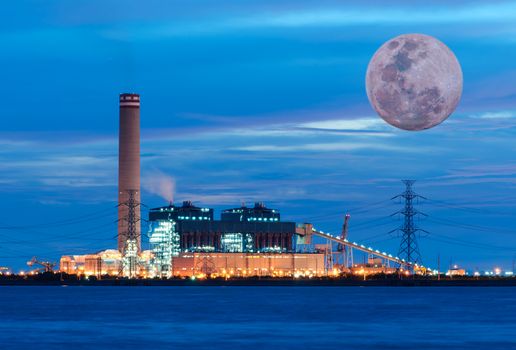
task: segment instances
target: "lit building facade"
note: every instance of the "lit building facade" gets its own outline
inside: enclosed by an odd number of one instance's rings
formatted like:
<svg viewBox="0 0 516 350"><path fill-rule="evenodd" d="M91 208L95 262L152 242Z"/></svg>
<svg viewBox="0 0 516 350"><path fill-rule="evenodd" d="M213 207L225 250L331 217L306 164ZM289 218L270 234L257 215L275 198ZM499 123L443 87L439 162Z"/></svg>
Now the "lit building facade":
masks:
<svg viewBox="0 0 516 350"><path fill-rule="evenodd" d="M466 272L465 269L461 268L460 268L456 265L453 266L453 267L449 269L446 273L446 276L466 276ZM498 274L499 276L500 272L498 272Z"/></svg>
<svg viewBox="0 0 516 350"><path fill-rule="evenodd" d="M393 274L398 272L398 268L385 265L384 261L380 258L376 257L369 257L366 264L354 264L350 269L351 273L358 275L364 275L385 274Z"/></svg>
<svg viewBox="0 0 516 350"><path fill-rule="evenodd" d="M193 205L191 201L184 201L182 206L175 206L171 202L169 206L162 207L151 209L149 213L149 221L166 220L173 220L174 222L185 221L213 221L213 209L209 208L204 208L198 207Z"/></svg>
<svg viewBox="0 0 516 350"><path fill-rule="evenodd" d="M96 254L61 256L59 271L67 274L88 275L119 275L122 267L122 254L117 250L110 249L108 250L102 251Z"/></svg>
<svg viewBox="0 0 516 350"><path fill-rule="evenodd" d="M151 247L152 254L151 263L151 273L156 276L163 277L170 277L172 274L172 257L178 255L180 251L179 239L179 235L175 229L176 223L172 219L168 220L158 220L151 222L149 234L149 240Z"/></svg>
<svg viewBox="0 0 516 350"><path fill-rule="evenodd" d="M63 256L60 261L60 272L85 276L118 276L146 278L160 277L164 278L175 277L255 277L259 276L266 277L309 277L322 276L326 274L324 254L312 253L292 253L288 254L268 253L250 253L192 252L180 253L176 256L172 256L170 265L164 264L166 271L162 275L156 274L156 262L154 253L148 249L139 253L137 268L134 276L129 276L124 273L124 257L116 250L107 250L94 254L67 256Z"/></svg>
<svg viewBox="0 0 516 350"><path fill-rule="evenodd" d="M258 202L252 207L246 207L244 203L240 208L227 209L222 211L221 216L221 221L242 222L280 222L280 214L278 210L274 209L270 209L265 206L262 202Z"/></svg>
<svg viewBox="0 0 516 350"><path fill-rule="evenodd" d="M298 253L286 254L264 253L225 253L213 252L211 253L182 253L177 257L173 257L173 273L175 277L255 277L259 276L280 277L299 277L322 276L326 274L325 265L324 254L306 254Z"/></svg>
<svg viewBox="0 0 516 350"><path fill-rule="evenodd" d="M124 254L117 250L107 250L95 254L63 256L60 262L60 271L64 273L91 276L100 276L105 275L148 278L190 277L194 276L229 277L264 276L281 277L320 276L325 274L325 255L316 253L296 253L293 240L296 233L296 223L281 221L279 210L270 209L259 203L250 208L244 206L223 211L220 220L214 220L213 209L197 207L190 202L183 202L182 206L171 205L164 207L151 209L149 215L149 236L150 250L138 252L138 241L127 240ZM304 230L312 230L304 226Z"/></svg>
<svg viewBox="0 0 516 350"><path fill-rule="evenodd" d="M162 220L173 220L176 224L176 229L179 236L179 248L181 252L215 252L238 253L289 253L294 252L293 239L297 225L293 222L281 222L279 210L267 208L263 203L256 203L254 207L243 206L239 208L228 209L223 211L220 220L213 220L213 209L195 207L189 202L184 202L182 207L171 205L150 210L149 219L151 223Z"/></svg>

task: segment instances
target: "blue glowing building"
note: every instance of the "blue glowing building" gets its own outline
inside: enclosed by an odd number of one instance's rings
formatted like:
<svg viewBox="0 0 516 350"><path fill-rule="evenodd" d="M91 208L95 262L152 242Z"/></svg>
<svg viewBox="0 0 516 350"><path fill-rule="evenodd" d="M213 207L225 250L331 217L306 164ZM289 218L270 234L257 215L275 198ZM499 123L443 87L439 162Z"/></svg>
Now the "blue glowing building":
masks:
<svg viewBox="0 0 516 350"><path fill-rule="evenodd" d="M175 229L179 237L179 251L184 252L246 252L250 253L259 252L293 252L293 238L297 225L293 222L281 222L279 210L267 208L263 203L257 203L252 207L243 206L236 208L223 210L219 221L213 219L213 209L197 207L190 202L183 202L183 206L174 206L171 202L169 206L151 209L149 213L149 220L151 224L151 236L153 227L157 227L155 222L162 221L172 221L176 224Z"/></svg>

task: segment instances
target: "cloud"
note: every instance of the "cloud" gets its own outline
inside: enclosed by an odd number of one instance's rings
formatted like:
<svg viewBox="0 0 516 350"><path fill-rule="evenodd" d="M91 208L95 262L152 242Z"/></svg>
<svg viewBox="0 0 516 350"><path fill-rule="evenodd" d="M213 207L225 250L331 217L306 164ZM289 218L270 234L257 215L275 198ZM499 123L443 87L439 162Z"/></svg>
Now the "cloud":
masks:
<svg viewBox="0 0 516 350"><path fill-rule="evenodd" d="M505 119L512 118L516 117L516 113L511 111L500 111L496 112L487 112L473 116L474 118L485 119Z"/></svg>
<svg viewBox="0 0 516 350"><path fill-rule="evenodd" d="M294 11L272 15L245 19L235 22L242 25L257 26L297 27L302 26L328 26L384 24L399 24L424 23L459 23L485 21L506 22L516 21L516 5L513 1L487 5L478 5L464 4L464 6L443 7L435 6L412 7L408 6L392 6L388 8L359 7L343 9L336 8L328 9L314 9L302 11Z"/></svg>
<svg viewBox="0 0 516 350"><path fill-rule="evenodd" d="M61 176L57 175L53 176L46 176L38 178L38 182L43 185L58 188L62 188L66 187L71 188L88 188L111 187L116 185L116 180L112 179L108 177L98 177L93 173L86 173L82 175L76 174L71 174L67 176Z"/></svg>
<svg viewBox="0 0 516 350"><path fill-rule="evenodd" d="M364 143L338 142L333 143L313 143L294 145L256 145L236 147L231 150L257 152L300 152L304 151L321 152L344 151L350 151L368 149L405 152L422 152L421 148L416 149L411 148L375 143Z"/></svg>
<svg viewBox="0 0 516 350"><path fill-rule="evenodd" d="M358 118L356 119L337 119L325 120L302 123L273 124L265 126L258 126L247 128L240 128L224 131L220 131L221 134L261 137L292 137L290 138L309 136L315 136L323 134L329 135L354 136L360 136L383 137L393 136L393 128L387 125L384 121L379 118Z"/></svg>
<svg viewBox="0 0 516 350"><path fill-rule="evenodd" d="M194 135L201 135L205 138L210 137L222 137L226 136L237 137L287 137L291 138L322 135L363 136L379 137L392 136L398 131L378 117L357 117L358 112L357 107L344 109L331 107L288 111L261 115L231 116L233 117L221 116L197 115L196 118L205 120L218 121L213 126L194 126L187 128L183 128L179 133L177 129L147 129L142 131L144 140L154 141L167 140L171 138L190 138Z"/></svg>
<svg viewBox="0 0 516 350"><path fill-rule="evenodd" d="M379 117L373 118L369 117L364 118L348 119L337 119L323 120L299 124L296 128L303 130L308 130L312 132L319 132L348 135L381 137L390 136L394 136L395 129L389 125Z"/></svg>
<svg viewBox="0 0 516 350"><path fill-rule="evenodd" d="M442 176L443 179L448 178L465 178L501 176L515 176L516 180L516 164L490 165L486 164L481 166L468 166L458 170L452 170L449 175Z"/></svg>
<svg viewBox="0 0 516 350"><path fill-rule="evenodd" d="M82 151L67 149L60 150L58 154L51 154L56 150L52 147L48 148L40 145L33 150L26 150L24 145L21 149L14 149L8 154L4 153L0 159L3 164L0 170L0 182L9 183L13 185L1 187L1 192L24 191L36 189L44 191L52 188L64 191L71 189L108 187L116 185L116 157L112 156L92 155L86 153L94 154L99 153L91 149Z"/></svg>
<svg viewBox="0 0 516 350"><path fill-rule="evenodd" d="M446 186L469 185L474 185L478 186L482 184L502 184L507 185L509 184L516 185L516 177L512 176L495 176L491 177L463 177L449 178L441 183L441 186ZM501 204L499 205L503 206L508 204L507 203Z"/></svg>
<svg viewBox="0 0 516 350"><path fill-rule="evenodd" d="M171 17L167 20L163 19L158 23L145 22L139 21L137 30L129 30L133 27L129 21L112 28L106 28L103 32L106 37L127 40L129 32L131 39L144 39L161 38L165 36L204 35L211 35L223 32L235 32L241 30L248 30L270 28L341 27L345 26L378 25L467 24L475 24L479 22L496 23L511 23L516 21L516 4L512 2L500 2L487 5L483 3L473 4L466 2L455 6L413 6L405 4L391 4L387 6L372 6L356 4L341 6L335 4L331 6L321 5L314 6L308 3L290 7L270 5L251 14L247 11L233 12L229 15L214 10L210 15L199 18L192 16L187 16L180 18ZM201 20L203 25L198 25Z"/></svg>
<svg viewBox="0 0 516 350"><path fill-rule="evenodd" d="M516 183L516 164L511 163L505 164L491 164L487 163L482 165L466 165L462 167L448 170L445 174L425 179L424 186L430 185L435 187L450 186L466 186L473 185L478 188L475 191L476 195L468 200L475 202L477 207L483 206L497 195L509 193ZM487 184L494 185L503 185L503 192L488 190ZM464 190L459 190L452 196L460 196L460 194L470 197ZM496 203L501 206L506 206L510 204L506 201ZM471 160L463 160L468 164Z"/></svg>
<svg viewBox="0 0 516 350"><path fill-rule="evenodd" d="M386 123L379 117L371 118L367 118L347 119L337 119L317 121L305 123L300 124L299 127L302 128L322 130L332 130L357 131L362 130L366 131L390 129Z"/></svg>
<svg viewBox="0 0 516 350"><path fill-rule="evenodd" d="M14 146L12 147L17 147L30 146L34 143L28 140L24 140L10 139L0 138L0 146L5 147Z"/></svg>

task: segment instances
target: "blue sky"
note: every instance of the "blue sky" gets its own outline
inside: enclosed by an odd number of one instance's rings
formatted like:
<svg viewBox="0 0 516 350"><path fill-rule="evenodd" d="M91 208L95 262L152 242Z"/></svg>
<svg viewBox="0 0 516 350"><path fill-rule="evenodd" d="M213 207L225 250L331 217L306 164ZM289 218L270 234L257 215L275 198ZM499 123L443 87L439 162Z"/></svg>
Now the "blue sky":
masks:
<svg viewBox="0 0 516 350"><path fill-rule="evenodd" d="M0 143L1 245L0 264L22 269L32 254L56 261L62 253L83 253L115 247L116 226L118 93L135 91L141 94L143 203L151 207L166 203L160 194L163 183L175 182L174 201L188 200L218 209L261 200L282 210L284 220L313 221L320 230L338 232L344 212L351 212L350 238L396 254L400 238L387 233L402 222L388 215L401 207L389 199L404 189L399 179L416 178L416 190L429 199L418 206L430 216L418 224L430 232L419 240L424 262L434 267L439 253L444 266L452 262L471 268L511 267L516 251L515 207L516 161L515 156L516 114L516 1L388 1L316 1L195 1L18 1L4 4L0 15L1 115ZM431 130L416 133L397 130L377 117L366 99L364 75L370 58L383 42L402 33L423 33L437 37L453 50L462 66L465 87L459 108L446 122ZM57 225L52 223L78 217L74 225Z"/></svg>

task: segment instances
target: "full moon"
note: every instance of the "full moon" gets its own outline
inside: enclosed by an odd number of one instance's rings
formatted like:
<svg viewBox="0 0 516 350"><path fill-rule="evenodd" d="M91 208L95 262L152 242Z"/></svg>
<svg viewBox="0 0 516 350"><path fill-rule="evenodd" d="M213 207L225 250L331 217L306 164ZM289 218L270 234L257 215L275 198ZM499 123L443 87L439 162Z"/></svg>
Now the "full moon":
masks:
<svg viewBox="0 0 516 350"><path fill-rule="evenodd" d="M460 64L451 50L440 41L430 36L419 34L404 34L387 41L375 53L368 66L366 76L366 90L371 105L386 122L398 128L413 131L429 129L443 122L455 109L461 97L463 80Z"/></svg>

